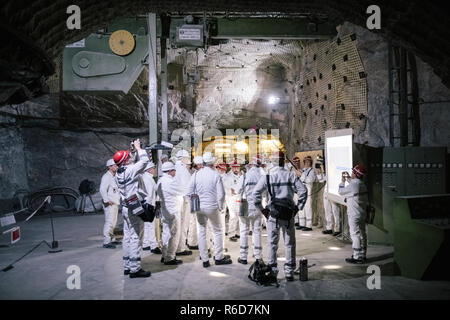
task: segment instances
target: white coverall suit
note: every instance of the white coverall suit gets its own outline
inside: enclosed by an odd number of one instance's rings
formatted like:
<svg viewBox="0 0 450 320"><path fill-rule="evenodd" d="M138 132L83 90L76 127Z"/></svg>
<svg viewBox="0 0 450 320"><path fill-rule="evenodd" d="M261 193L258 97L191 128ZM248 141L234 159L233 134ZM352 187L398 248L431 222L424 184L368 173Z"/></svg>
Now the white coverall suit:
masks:
<svg viewBox="0 0 450 320"><path fill-rule="evenodd" d="M182 195L179 196L179 200L181 205L180 212L180 233L179 242L176 251L178 253L188 250L186 243L190 222L191 218L190 207L190 199L188 195L191 175L183 162L177 161L175 165L176 170L176 174L175 178L182 191Z"/></svg>
<svg viewBox="0 0 450 320"><path fill-rule="evenodd" d="M294 221L294 215L290 221L277 219L269 216L267 223L269 254L268 264L276 274L278 273L277 262L277 253L280 234L280 228L282 229L285 247L285 254L286 262L284 266L285 277L292 277L296 266L296 247ZM295 174L282 167L271 168L269 177L270 181L272 195L277 198L285 198L293 200L294 193L298 194L298 204L299 209L303 207L307 193L307 189ZM262 176L258 182L253 193L254 204L257 209L262 210L262 194L268 191L267 176ZM269 192L269 203L271 201Z"/></svg>
<svg viewBox="0 0 450 320"><path fill-rule="evenodd" d="M239 188L241 182L242 175L235 175L231 170L226 176L224 180L225 196L226 201L229 212L228 235L232 237L239 234L239 224L238 211L239 207L237 202L240 201L241 196L236 192ZM232 195L231 189L234 189L236 194Z"/></svg>
<svg viewBox="0 0 450 320"><path fill-rule="evenodd" d="M105 221L103 231L104 240L103 244L107 244L111 243L114 236L114 229L117 223L118 209L120 202L120 195L116 181L112 173L108 170L102 177L100 185L100 193L102 197L103 202L103 206L105 217ZM113 205L104 205L110 202L113 202Z"/></svg>
<svg viewBox="0 0 450 320"><path fill-rule="evenodd" d="M153 177L150 173L146 172L142 175L142 181L144 185L145 189L147 193L146 202L151 205L155 206L156 202L156 192L157 186L155 181ZM152 222L144 222L144 227L143 246L144 248L148 247L152 250L158 248L158 243L156 239L155 232L155 220Z"/></svg>
<svg viewBox="0 0 450 320"><path fill-rule="evenodd" d="M198 243L201 260L205 262L209 261L206 236L206 230L208 221L210 220L214 236L214 256L215 260L221 260L224 258L223 253L223 245L222 226L219 212L223 210L224 192L223 184L218 172L206 166L192 176L189 190L189 194L198 194L200 201L200 210L197 214L198 226Z"/></svg>
<svg viewBox="0 0 450 320"><path fill-rule="evenodd" d="M255 259L262 259L262 238L261 231L262 227L261 225L262 215L259 209L255 207L253 193L254 190L261 177L265 177L259 168L255 166L250 169L245 175L243 179L243 186L238 190L240 194L243 187L243 197L247 199L248 205L248 211L246 216L239 216L240 222L240 258L243 260L247 260L248 252L248 231L252 229L253 253Z"/></svg>
<svg viewBox="0 0 450 320"><path fill-rule="evenodd" d="M366 206L368 202L368 192L366 186L362 180L355 178L350 180L349 184L345 188L345 183L340 183L338 193L346 198L346 202L350 235L352 240L353 256L354 259L366 259L367 242L366 225L365 226L366 214Z"/></svg>
<svg viewBox="0 0 450 320"><path fill-rule="evenodd" d="M340 232L340 211L338 205L334 202L329 200L327 196L327 192L324 191L323 196L323 201L325 214L326 226L326 230L334 230L334 232ZM318 174L317 177L318 181L322 183L323 182L327 183L326 182L326 175L324 174ZM333 218L334 220L334 229L333 226Z"/></svg>
<svg viewBox="0 0 450 320"><path fill-rule="evenodd" d="M302 172L300 179L306 187L308 191L308 195L307 200L304 207L300 212L299 225L303 227L311 228L312 226L313 211L312 210L312 202L314 195L312 195L313 183L317 181L315 170L312 168L305 168Z"/></svg>
<svg viewBox="0 0 450 320"><path fill-rule="evenodd" d="M164 261L168 262L176 258L176 251L179 244L179 240L181 233L181 219L180 215L181 207L180 196L182 196L182 190L175 177L170 176L168 173L164 173L162 177L159 180L157 186L157 193L161 202L161 208L163 228L162 235L162 253Z"/></svg>
<svg viewBox="0 0 450 320"><path fill-rule="evenodd" d="M138 215L143 211L129 209L126 205L125 199L133 195L138 195L139 201L144 200L143 196L143 191L139 189L139 177L144 171L149 159L145 150L138 150L139 160L133 164L121 166L118 170L115 177L123 202L122 212L124 221L123 253L124 269L134 273L140 270L140 260L141 242L143 230L143 221Z"/></svg>
<svg viewBox="0 0 450 320"><path fill-rule="evenodd" d="M196 215L192 214L192 217L190 217L189 227L187 237L187 242L189 246L198 246L197 229L197 222ZM193 170L191 177L197 172L200 170Z"/></svg>

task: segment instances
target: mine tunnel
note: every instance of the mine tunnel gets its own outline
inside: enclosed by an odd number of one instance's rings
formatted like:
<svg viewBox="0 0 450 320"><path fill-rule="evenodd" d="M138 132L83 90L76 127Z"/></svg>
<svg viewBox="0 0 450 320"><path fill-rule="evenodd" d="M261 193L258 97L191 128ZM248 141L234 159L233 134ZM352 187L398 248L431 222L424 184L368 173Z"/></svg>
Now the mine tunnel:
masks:
<svg viewBox="0 0 450 320"><path fill-rule="evenodd" d="M123 299L176 300L391 299L448 299L449 210L450 82L450 26L446 11L437 4L423 1L246 1L84 1L26 2L6 0L1 5L0 28L5 36L0 49L0 206L1 231L0 244L0 299ZM142 178L121 178L140 164L138 176L151 171L156 202L151 207L152 223L133 214L128 187ZM218 176L219 185L212 193L224 191L214 214L202 212L205 194L200 194L200 209L195 212L190 187ZM266 177L285 198L284 187L294 206L285 226L272 216L276 196L269 193ZM250 265L262 260L276 274L268 291L248 279ZM187 187L178 194L173 209L163 190L171 179ZM368 284L369 265L382 274L382 289ZM107 174L118 200L114 204L101 189ZM281 232L278 251L271 246L273 227ZM343 195L357 180L366 189ZM70 270L81 270L81 278L69 285ZM258 168L259 180L244 184ZM181 239L174 255L170 254L174 239ZM262 186L262 208L255 195ZM177 212L173 221L164 216L165 212ZM21 282L24 275L36 281ZM138 192L141 203L149 200ZM142 280L149 286L133 285ZM139 212L148 208L138 203ZM141 150L133 143L139 138ZM281 175L292 180L277 180Z"/></svg>

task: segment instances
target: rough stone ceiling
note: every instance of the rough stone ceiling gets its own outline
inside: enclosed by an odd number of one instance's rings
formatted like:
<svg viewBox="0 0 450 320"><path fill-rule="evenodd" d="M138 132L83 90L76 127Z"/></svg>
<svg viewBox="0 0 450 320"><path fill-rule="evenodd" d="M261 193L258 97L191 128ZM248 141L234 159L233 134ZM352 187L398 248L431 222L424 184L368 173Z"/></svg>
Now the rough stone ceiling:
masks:
<svg viewBox="0 0 450 320"><path fill-rule="evenodd" d="M232 12L313 13L327 14L332 22L339 24L345 20L364 27L367 19L366 9L373 1L335 0L303 0L271 1L256 0L234 1L213 0L209 1L159 0L155 1L143 0L107 0L99 0L94 2L86 0L76 1L82 11L82 29L78 31L68 31L65 25L67 17L66 8L74 2L67 0L60 1L38 0L31 2L20 0L7 0L2 2L0 17L1 29L13 29L27 40L30 47L39 48L46 56L39 54L46 64L59 55L64 45L80 39L106 25L113 20L127 16L149 12L161 13L166 12L177 13L200 12L204 11L221 13ZM380 33L412 50L426 62L430 64L446 85L450 86L450 41L450 20L447 13L438 2L411 0L399 0L395 1L380 0L376 2L382 9L382 28ZM4 46L1 53L4 57L12 49Z"/></svg>

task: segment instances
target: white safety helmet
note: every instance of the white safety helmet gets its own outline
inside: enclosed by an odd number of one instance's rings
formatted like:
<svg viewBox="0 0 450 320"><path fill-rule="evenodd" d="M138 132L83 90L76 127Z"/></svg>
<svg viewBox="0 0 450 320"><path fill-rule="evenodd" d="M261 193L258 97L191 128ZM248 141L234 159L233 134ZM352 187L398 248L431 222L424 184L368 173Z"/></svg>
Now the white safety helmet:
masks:
<svg viewBox="0 0 450 320"><path fill-rule="evenodd" d="M190 153L183 149L177 152L176 157L179 161L180 160L183 158L190 158Z"/></svg>
<svg viewBox="0 0 450 320"><path fill-rule="evenodd" d="M201 156L196 156L195 158L194 156L193 162L196 166L197 165L203 164L203 157Z"/></svg>
<svg viewBox="0 0 450 320"><path fill-rule="evenodd" d="M115 165L114 159L109 159L106 164L106 167L111 167L109 166Z"/></svg>
<svg viewBox="0 0 450 320"><path fill-rule="evenodd" d="M146 171L156 166L155 165L153 162L149 162L145 168L145 172Z"/></svg>
<svg viewBox="0 0 450 320"><path fill-rule="evenodd" d="M215 159L212 153L210 152L205 152L203 155L203 162L207 164L213 164L215 160Z"/></svg>
<svg viewBox="0 0 450 320"><path fill-rule="evenodd" d="M166 162L162 165L161 170L164 172L168 172L172 170L175 170L175 167L173 163L169 161Z"/></svg>

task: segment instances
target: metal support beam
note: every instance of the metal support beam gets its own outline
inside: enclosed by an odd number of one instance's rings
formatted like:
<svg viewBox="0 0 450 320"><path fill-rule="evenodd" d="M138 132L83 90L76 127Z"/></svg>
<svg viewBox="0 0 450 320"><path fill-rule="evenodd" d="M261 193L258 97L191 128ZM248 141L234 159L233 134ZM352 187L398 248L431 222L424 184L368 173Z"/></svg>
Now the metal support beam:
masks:
<svg viewBox="0 0 450 320"><path fill-rule="evenodd" d="M161 48L161 74L160 78L161 84L161 118L162 140L168 142L168 125L167 102L167 61L166 42L166 38L160 38Z"/></svg>
<svg viewBox="0 0 450 320"><path fill-rule="evenodd" d="M148 13L148 30L149 52L149 82L148 91L149 103L148 107L149 127L149 144L157 143L158 139L158 116L157 93L156 58L156 14L152 13Z"/></svg>

